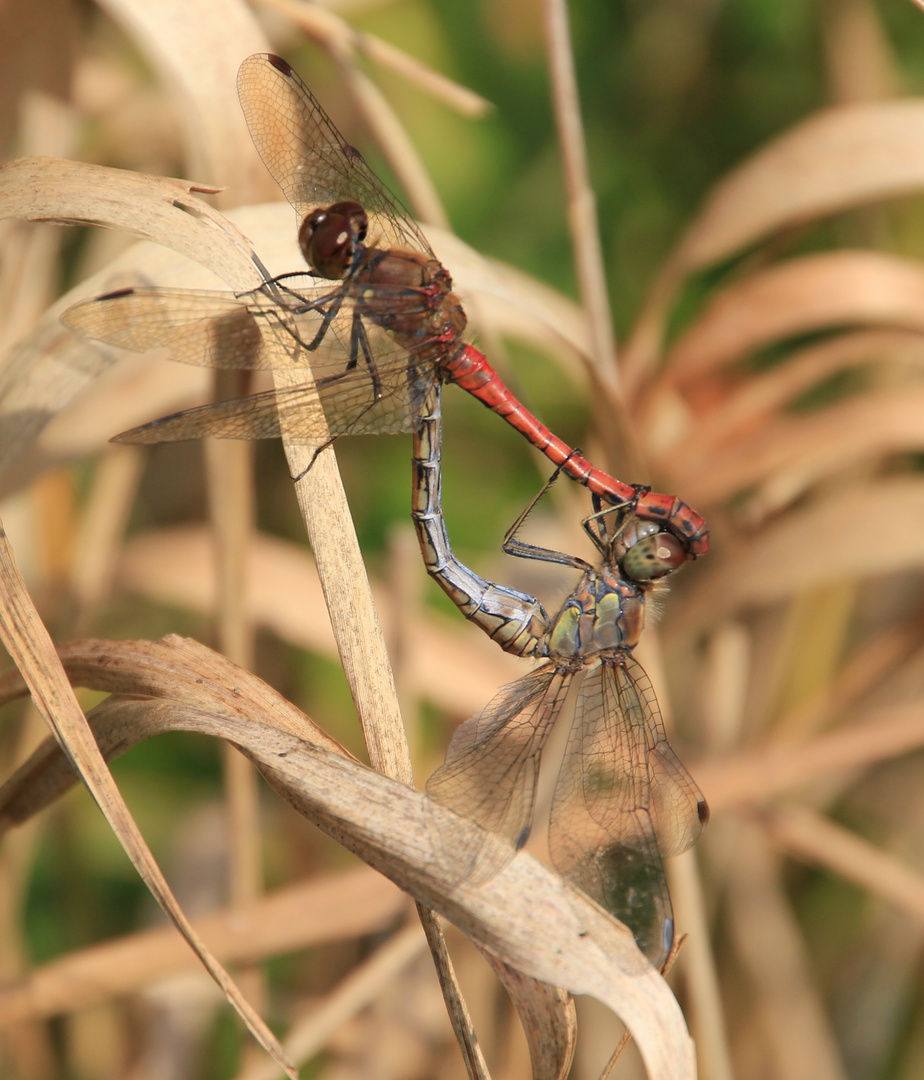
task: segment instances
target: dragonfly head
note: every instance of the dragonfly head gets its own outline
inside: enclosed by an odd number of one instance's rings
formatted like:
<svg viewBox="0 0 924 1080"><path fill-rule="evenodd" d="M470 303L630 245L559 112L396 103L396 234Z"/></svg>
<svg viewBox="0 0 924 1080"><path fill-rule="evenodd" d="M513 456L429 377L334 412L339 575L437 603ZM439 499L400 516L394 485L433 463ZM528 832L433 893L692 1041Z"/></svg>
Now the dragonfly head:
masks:
<svg viewBox="0 0 924 1080"><path fill-rule="evenodd" d="M342 201L325 208L321 207L315 209L305 217L299 231L299 245L306 262L320 276L333 280L342 280L349 276L354 264L357 252L367 233L369 219L361 204L350 201Z"/></svg>
<svg viewBox="0 0 924 1080"><path fill-rule="evenodd" d="M671 532L663 531L660 523L636 517L631 508L608 507L597 511L583 522L584 529L605 559L617 565L620 573L628 581L642 585L659 580L682 566L689 556L687 546ZM606 519L611 512L616 514L616 521L610 525Z"/></svg>
<svg viewBox="0 0 924 1080"><path fill-rule="evenodd" d="M674 536L669 532L653 531L635 539L626 549L620 560L621 569L626 577L638 583L657 580L671 573L684 564L688 557L686 547Z"/></svg>

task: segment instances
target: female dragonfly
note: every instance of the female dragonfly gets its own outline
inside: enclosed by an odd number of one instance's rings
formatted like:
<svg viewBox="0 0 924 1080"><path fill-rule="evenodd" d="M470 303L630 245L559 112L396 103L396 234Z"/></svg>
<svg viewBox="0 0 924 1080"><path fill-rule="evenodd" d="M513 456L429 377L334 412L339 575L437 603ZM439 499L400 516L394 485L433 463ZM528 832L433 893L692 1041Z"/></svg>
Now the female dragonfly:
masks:
<svg viewBox="0 0 924 1080"><path fill-rule="evenodd" d="M632 503L604 510L595 494L596 511L582 523L599 555L597 564L518 541L515 535L533 503L505 537L504 550L512 555L564 564L582 572L581 580L551 620L537 598L484 580L459 561L451 550L441 507L439 386L425 388L415 438L413 516L428 570L467 617L509 652L541 660L539 668L502 688L486 708L461 725L450 743L445 762L427 782L429 797L484 827L475 847L469 830L441 836L442 855L461 877L487 878L526 843L530 829L541 754L574 678L582 679L567 747L554 790L549 823L549 851L558 870L629 927L650 961L660 968L673 942L673 915L661 857L682 853L694 843L708 819L707 802L669 745L651 684L632 653L643 629L647 596L687 558L675 536L638 517Z"/></svg>

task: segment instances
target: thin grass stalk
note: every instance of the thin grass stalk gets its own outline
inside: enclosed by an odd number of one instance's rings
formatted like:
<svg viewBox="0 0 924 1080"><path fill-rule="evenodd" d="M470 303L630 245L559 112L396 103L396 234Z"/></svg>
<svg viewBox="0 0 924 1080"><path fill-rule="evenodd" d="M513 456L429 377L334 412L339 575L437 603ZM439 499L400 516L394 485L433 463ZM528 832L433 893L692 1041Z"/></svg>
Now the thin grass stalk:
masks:
<svg viewBox="0 0 924 1080"><path fill-rule="evenodd" d="M210 515L215 548L216 584L216 631L220 650L241 667L252 671L255 660L255 628L247 600L250 550L254 528L254 445L245 441L208 440L204 447ZM262 849L259 808L258 777L251 765L230 745L224 751L225 791L227 813L229 900L232 909L245 907L260 894L262 887ZM238 970L238 978L257 1008L264 1013L268 998L266 981L259 963ZM242 396L251 381L246 373L216 371L213 377L214 400Z"/></svg>

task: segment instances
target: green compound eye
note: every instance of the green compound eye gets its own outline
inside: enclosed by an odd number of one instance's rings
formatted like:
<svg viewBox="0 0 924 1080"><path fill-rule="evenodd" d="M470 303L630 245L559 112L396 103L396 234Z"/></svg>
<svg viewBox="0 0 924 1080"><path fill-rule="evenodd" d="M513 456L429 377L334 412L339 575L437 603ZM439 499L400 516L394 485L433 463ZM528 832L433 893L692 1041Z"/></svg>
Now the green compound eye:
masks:
<svg viewBox="0 0 924 1080"><path fill-rule="evenodd" d="M658 533L644 537L628 549L622 561L622 569L626 576L632 580L640 582L654 580L673 572L686 561L687 553L680 541L669 533Z"/></svg>

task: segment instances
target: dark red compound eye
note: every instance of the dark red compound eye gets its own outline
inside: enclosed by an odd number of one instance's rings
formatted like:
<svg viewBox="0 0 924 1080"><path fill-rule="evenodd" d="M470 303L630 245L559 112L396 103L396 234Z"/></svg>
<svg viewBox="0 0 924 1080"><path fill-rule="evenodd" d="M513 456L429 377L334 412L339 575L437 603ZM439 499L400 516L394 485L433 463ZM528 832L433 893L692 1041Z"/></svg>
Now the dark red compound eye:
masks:
<svg viewBox="0 0 924 1080"><path fill-rule="evenodd" d="M310 266L321 276L334 280L340 280L347 276L351 268L357 245L364 239L368 226L368 218L361 205L354 202L339 202L327 208L317 208L306 217L299 231L299 242L303 255Z"/></svg>

